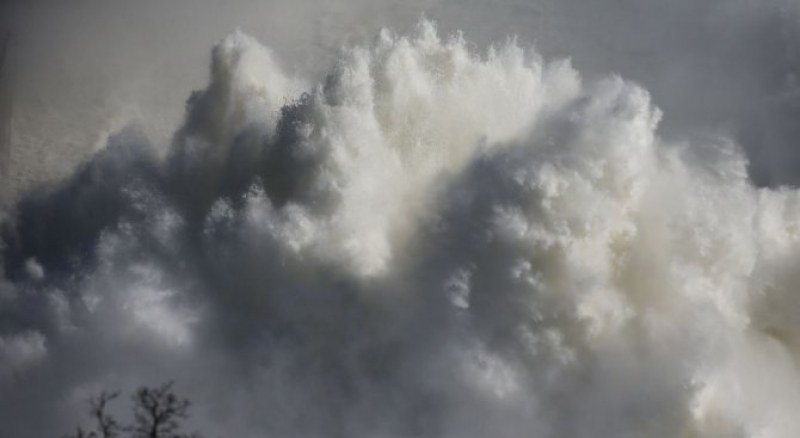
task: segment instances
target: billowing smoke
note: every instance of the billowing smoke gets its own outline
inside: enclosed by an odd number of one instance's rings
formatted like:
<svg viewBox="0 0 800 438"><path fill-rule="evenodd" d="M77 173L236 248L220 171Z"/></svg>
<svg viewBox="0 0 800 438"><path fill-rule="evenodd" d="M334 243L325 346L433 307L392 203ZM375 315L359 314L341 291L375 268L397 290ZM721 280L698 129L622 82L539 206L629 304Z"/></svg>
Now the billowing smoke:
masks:
<svg viewBox="0 0 800 438"><path fill-rule="evenodd" d="M105 147L63 184L44 188L22 199L3 230L3 281L0 285L0 423L8 437L56 436L82 421L86 398L98 390L176 379L178 388L195 402L192 426L210 436L341 437L795 437L800 435L800 330L797 264L800 260L800 192L787 188L757 188L748 176L748 159L736 142L722 135L682 142L667 140L656 132L661 116L644 89L619 77L586 80L566 61L547 61L512 40L479 53L459 34L440 36L432 23L423 20L409 37L383 30L373 43L344 50L322 82L284 72L271 51L241 32L228 36L213 49L210 84L190 97L185 121L164 158L136 125L112 135Z"/></svg>

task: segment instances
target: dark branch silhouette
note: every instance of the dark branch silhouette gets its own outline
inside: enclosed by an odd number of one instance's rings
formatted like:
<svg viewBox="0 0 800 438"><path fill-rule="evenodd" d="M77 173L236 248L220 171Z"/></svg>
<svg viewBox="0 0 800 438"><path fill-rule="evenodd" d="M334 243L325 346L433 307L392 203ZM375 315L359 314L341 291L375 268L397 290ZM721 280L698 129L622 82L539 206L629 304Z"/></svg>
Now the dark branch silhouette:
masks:
<svg viewBox="0 0 800 438"><path fill-rule="evenodd" d="M89 400L91 418L94 422L94 430L85 430L79 425L74 434L68 435L64 438L115 438L125 436L131 438L200 438L198 434L181 432L181 422L189 417L188 411L191 404L189 400L176 395L173 388L174 382L170 381L159 386L153 387L142 386L135 392L131 398L133 402L133 423L128 425L121 423L108 412L108 404L120 396L120 391L108 392L104 391Z"/></svg>
<svg viewBox="0 0 800 438"><path fill-rule="evenodd" d="M188 418L188 410L190 402L175 395L172 388L174 382L171 381L154 388L140 387L132 398L135 404L134 411L135 422L132 428L133 438L187 438L192 436L178 433L180 421Z"/></svg>
<svg viewBox="0 0 800 438"><path fill-rule="evenodd" d="M104 391L98 396L90 399L90 411L92 416L96 423L96 426L99 432L99 437L104 438L111 438L118 437L123 428L106 410L108 403L118 397L120 393L119 391L109 393Z"/></svg>

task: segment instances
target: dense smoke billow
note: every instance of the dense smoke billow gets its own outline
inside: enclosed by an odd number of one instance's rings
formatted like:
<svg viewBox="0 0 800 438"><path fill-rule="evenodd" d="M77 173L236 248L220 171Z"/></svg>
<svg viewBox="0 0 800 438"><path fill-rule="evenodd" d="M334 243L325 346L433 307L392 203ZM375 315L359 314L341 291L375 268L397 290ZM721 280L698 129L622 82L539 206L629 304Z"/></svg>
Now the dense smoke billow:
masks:
<svg viewBox="0 0 800 438"><path fill-rule="evenodd" d="M118 129L67 178L18 194L3 223L0 289L0 435L18 437L58 436L85 422L85 401L99 391L176 380L176 387L194 401L190 426L209 436L444 438L561 437L800 437L800 293L800 192L790 185L800 180L797 134L800 24L791 4L755 6L719 0L702 7L644 1L607 11L577 1L535 4L539 13L563 19L540 27L545 52L574 48L575 61L543 55L513 37L482 48L471 41L469 24L489 15L479 4L457 16L448 2L435 3L446 29L464 23L465 33L445 31L426 18L406 32L384 28L373 37L337 49L328 66L294 72L276 52L239 30L213 46L208 86L188 97L185 116L166 146L149 118ZM598 54L570 33L585 7L599 20L582 35L602 34L613 48ZM651 62L619 54L659 46ZM635 40L628 16L653 25ZM525 20L522 13L497 21L512 30ZM684 22L688 32L660 32ZM686 17L703 10L693 28ZM483 28L477 39L497 36ZM621 74L599 74L614 65Z"/></svg>

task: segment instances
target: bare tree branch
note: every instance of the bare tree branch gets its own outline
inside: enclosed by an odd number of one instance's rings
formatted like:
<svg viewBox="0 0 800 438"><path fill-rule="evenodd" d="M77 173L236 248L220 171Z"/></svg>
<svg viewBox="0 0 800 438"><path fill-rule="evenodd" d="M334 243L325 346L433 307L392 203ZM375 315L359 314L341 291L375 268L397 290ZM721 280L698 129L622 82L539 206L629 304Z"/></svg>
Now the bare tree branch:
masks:
<svg viewBox="0 0 800 438"><path fill-rule="evenodd" d="M109 403L119 397L120 391L108 392L104 391L89 400L91 418L95 421L96 430L85 431L79 426L74 434L65 436L64 438L116 438L124 436L131 438L199 438L198 434L188 434L180 432L181 422L188 418L188 410L191 405L189 400L176 395L173 390L174 382L170 381L159 386L153 387L142 386L132 395L133 407L133 424L128 425L121 423L107 412Z"/></svg>
<svg viewBox="0 0 800 438"><path fill-rule="evenodd" d="M188 409L191 404L187 399L180 398L174 394L173 389L174 382L170 381L160 386L152 388L146 387L139 388L132 398L135 403L133 433L133 438L182 438L189 435L178 434L180 421L188 418Z"/></svg>
<svg viewBox="0 0 800 438"><path fill-rule="evenodd" d="M110 415L105 411L109 402L115 400L120 394L119 390L110 393L103 391L96 397L90 398L90 411L96 423L99 438L112 438L117 437L124 428Z"/></svg>

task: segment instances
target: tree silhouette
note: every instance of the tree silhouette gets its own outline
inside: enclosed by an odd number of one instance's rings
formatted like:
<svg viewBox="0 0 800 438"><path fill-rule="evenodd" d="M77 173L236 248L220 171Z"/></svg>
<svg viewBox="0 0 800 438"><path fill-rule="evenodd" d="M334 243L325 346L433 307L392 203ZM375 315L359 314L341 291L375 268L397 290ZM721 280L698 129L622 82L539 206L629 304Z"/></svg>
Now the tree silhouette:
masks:
<svg viewBox="0 0 800 438"><path fill-rule="evenodd" d="M170 381L158 387L153 388L143 387L139 388L133 397L134 403L134 414L135 422L132 428L133 438L182 438L192 436L178 433L180 426L180 421L188 418L188 409L191 403L186 399L180 398L173 393L173 382Z"/></svg>
<svg viewBox="0 0 800 438"><path fill-rule="evenodd" d="M180 397L174 392L174 381L170 381L161 385L153 387L142 386L132 395L133 407L133 424L122 424L108 412L108 404L120 396L120 391L108 392L104 391L89 400L89 411L94 424L94 430L83 430L79 425L74 433L63 438L115 438L125 436L131 438L201 438L196 434L184 433L180 431L182 421L188 418L188 412L191 402L187 399Z"/></svg>

